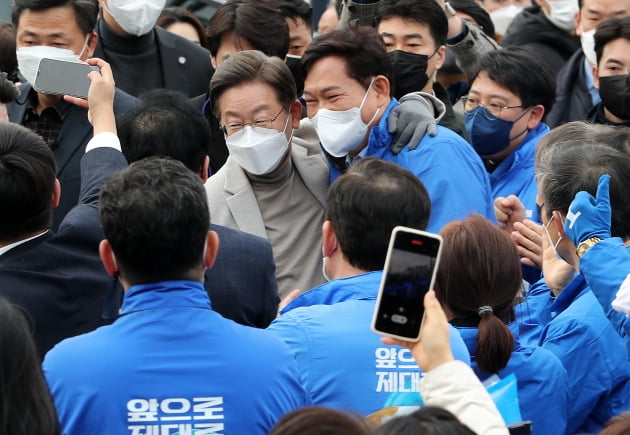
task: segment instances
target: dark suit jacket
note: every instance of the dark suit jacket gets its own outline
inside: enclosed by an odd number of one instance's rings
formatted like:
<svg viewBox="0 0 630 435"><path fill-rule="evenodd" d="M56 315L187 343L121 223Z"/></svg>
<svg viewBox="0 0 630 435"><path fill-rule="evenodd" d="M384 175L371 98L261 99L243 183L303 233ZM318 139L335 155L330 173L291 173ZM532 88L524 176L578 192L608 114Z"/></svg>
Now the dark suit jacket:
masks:
<svg viewBox="0 0 630 435"><path fill-rule="evenodd" d="M162 75L164 82L164 88L179 91L191 98L207 92L210 79L214 71L211 64L209 51L181 37L156 26L154 29L157 42ZM93 56L109 61L99 40L94 52ZM120 74L124 74L124 71L114 71L114 78ZM131 89L126 92L133 93Z"/></svg>
<svg viewBox="0 0 630 435"><path fill-rule="evenodd" d="M87 110L73 105L64 120L58 139L58 146L54 153L57 166L57 177L61 183L62 193L59 206L53 212L53 229L57 229L66 214L77 204L81 184L80 161L85 151L85 147L93 135L93 130L87 119ZM21 95L17 100L7 105L8 115L11 122L22 124L24 119L27 105L25 104L32 87L28 84L24 84L20 86ZM117 89L114 104L114 113L119 114L139 103L137 99Z"/></svg>
<svg viewBox="0 0 630 435"><path fill-rule="evenodd" d="M277 315L279 299L275 274L275 266L271 246L268 240L260 237L223 226L213 224L210 229L217 232L220 241L218 254L214 266L206 271L205 280L205 286L210 298L212 308L223 316L241 324L265 329Z"/></svg>
<svg viewBox="0 0 630 435"><path fill-rule="evenodd" d="M30 315L34 328L34 338L41 356L63 339L90 331L106 323L102 317L104 301L114 282L102 266L98 254L98 245L102 238L97 208L98 192L108 175L128 165L122 153L110 148L97 148L84 155L81 161L82 182L79 204L70 211L57 232L49 231L45 234L12 249L0 256L0 295L23 308Z"/></svg>

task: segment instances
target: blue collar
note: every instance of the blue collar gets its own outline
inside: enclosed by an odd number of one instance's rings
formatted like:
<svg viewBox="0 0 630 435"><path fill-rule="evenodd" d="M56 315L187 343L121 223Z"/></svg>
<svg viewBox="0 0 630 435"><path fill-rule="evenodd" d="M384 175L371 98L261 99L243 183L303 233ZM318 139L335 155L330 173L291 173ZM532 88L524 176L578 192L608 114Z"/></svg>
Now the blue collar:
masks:
<svg viewBox="0 0 630 435"><path fill-rule="evenodd" d="M550 310L553 318L568 308L571 304L587 286L585 279L581 274L577 274L573 280L569 283L555 299L551 305Z"/></svg>
<svg viewBox="0 0 630 435"><path fill-rule="evenodd" d="M382 115L377 125L372 128L369 135L367 149L367 155L370 156L381 153L384 150L375 151L379 148L386 148L388 151L394 136L388 131L388 119L392 110L400 104L395 98L392 98Z"/></svg>
<svg viewBox="0 0 630 435"><path fill-rule="evenodd" d="M499 179L513 168L522 164L523 167L534 166L534 156L537 144L541 137L551 130L549 128L545 123L540 122L534 129L530 130L522 141L518 148L508 155L489 176L491 181Z"/></svg>
<svg viewBox="0 0 630 435"><path fill-rule="evenodd" d="M374 271L350 277L340 279L336 279L312 289L302 294L281 310L281 315L298 307L305 307L315 305L331 305L340 302L351 300L375 300L376 298L382 275L382 271Z"/></svg>
<svg viewBox="0 0 630 435"><path fill-rule="evenodd" d="M182 280L175 280L135 285L129 288L125 294L121 310L121 315L139 311L155 309L165 309L177 307L191 307L211 309L210 301L207 293L203 285L199 282Z"/></svg>

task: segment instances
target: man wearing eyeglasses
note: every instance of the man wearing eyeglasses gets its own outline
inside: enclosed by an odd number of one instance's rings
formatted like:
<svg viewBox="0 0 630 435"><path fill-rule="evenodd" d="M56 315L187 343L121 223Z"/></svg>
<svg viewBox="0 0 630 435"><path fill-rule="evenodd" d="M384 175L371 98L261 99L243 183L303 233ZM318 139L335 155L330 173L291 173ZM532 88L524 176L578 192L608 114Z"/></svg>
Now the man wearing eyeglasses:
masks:
<svg viewBox="0 0 630 435"><path fill-rule="evenodd" d="M293 75L288 67L280 58L267 56L259 51L242 51L233 54L218 67L210 83L210 105L225 135L229 156L224 166L205 183L212 222L267 238L272 245L279 293L282 298L295 289L309 289L324 283L321 251L314 248L321 246L321 227L324 221L324 210L328 185L328 166L320 150L317 135L313 129L302 128L299 135L292 133L300 127L302 107L297 98Z"/></svg>
<svg viewBox="0 0 630 435"><path fill-rule="evenodd" d="M487 53L482 57L479 71L473 81L468 95L465 99L465 124L472 146L482 158L489 173L493 198L506 197L513 195L519 198L525 207L525 217L536 222L540 221L536 207L536 198L537 190L534 175L534 156L536 145L541 137L549 131L549 127L542 122L543 116L550 110L554 100L555 90L555 81L550 67L537 55L525 49L513 47Z"/></svg>

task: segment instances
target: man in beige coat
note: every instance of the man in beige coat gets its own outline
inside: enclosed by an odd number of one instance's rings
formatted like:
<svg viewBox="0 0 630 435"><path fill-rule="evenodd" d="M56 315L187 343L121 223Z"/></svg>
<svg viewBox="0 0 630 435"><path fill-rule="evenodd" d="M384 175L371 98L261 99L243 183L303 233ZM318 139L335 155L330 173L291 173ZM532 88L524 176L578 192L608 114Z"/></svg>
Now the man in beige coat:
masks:
<svg viewBox="0 0 630 435"><path fill-rule="evenodd" d="M319 251L328 181L328 166L320 150L317 134L307 119L300 124L302 106L297 99L293 76L284 62L277 58L271 58L259 52L243 51L232 55L219 66L210 83L210 97L213 111L220 121L230 154L226 164L205 183L213 222L270 239L273 250L280 296L284 297L294 289L309 289L323 283L322 257Z"/></svg>

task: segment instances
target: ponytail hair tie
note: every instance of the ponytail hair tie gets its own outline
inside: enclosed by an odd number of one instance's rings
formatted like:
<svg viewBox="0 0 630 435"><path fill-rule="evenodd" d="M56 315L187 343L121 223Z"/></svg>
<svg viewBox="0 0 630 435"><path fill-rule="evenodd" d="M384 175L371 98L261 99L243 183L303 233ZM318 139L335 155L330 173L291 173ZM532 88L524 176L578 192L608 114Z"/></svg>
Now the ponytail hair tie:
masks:
<svg viewBox="0 0 630 435"><path fill-rule="evenodd" d="M479 317L482 317L483 314L489 312L489 313L493 313L493 311L492 307L488 306L482 306L478 308L478 313Z"/></svg>

